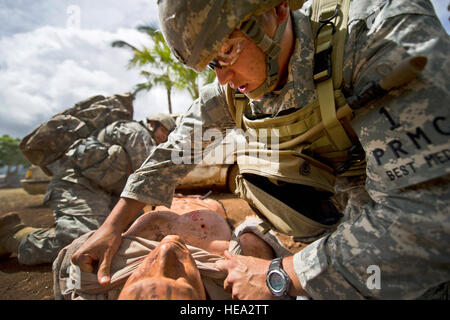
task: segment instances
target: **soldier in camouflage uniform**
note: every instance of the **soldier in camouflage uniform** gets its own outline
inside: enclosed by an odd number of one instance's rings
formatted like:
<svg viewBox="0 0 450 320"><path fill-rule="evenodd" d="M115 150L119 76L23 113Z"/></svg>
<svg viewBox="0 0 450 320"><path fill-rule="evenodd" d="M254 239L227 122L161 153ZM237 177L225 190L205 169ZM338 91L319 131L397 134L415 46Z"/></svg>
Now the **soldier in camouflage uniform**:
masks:
<svg viewBox="0 0 450 320"><path fill-rule="evenodd" d="M160 144L168 140L167 138L171 131L173 131L176 125L175 121L172 116L161 113L156 114L146 118L147 124L151 131L156 142L156 144Z"/></svg>
<svg viewBox="0 0 450 320"><path fill-rule="evenodd" d="M346 202L342 206L345 218L335 231L320 238L295 255L283 259L282 266L291 280L289 296L303 295L317 299L408 299L431 297L447 286L450 276L450 215L450 175L449 110L446 106L450 99L448 82L450 41L428 0L351 0L345 47L342 90L349 96L358 94L369 81L380 79L379 68L384 65L395 66L408 56L425 55L429 63L419 78L406 86L374 101L357 112L351 124L365 151L367 164L367 177L338 177L335 185L337 198ZM94 260L99 262L98 281L104 284L109 283L109 264L120 243L120 234L145 203L169 206L177 183L195 166L191 163L174 164L170 159L173 151L180 150L180 142L190 140L194 125L201 124L203 129L216 128L223 131L236 125L226 103L225 83L245 94L252 93L265 79L265 54L248 39L231 49L229 44L235 36L242 36L238 26L253 14L263 14L267 20L261 19L264 31L272 37L277 26L289 19L281 40L278 79L262 96L253 96L248 113L276 116L282 111L306 105L317 97L313 79L314 38L309 21L311 1L306 2L301 9L288 13L287 2L250 0L244 1L158 1L163 32L177 59L200 72L212 60L219 82L205 87L167 142L157 147L140 169L131 175L117 205L102 226L71 259L84 270L90 270ZM273 298L265 283L270 261L226 253L227 259L217 265L229 273L224 285L237 299L266 299ZM227 54L234 51L233 59L227 60Z"/></svg>
<svg viewBox="0 0 450 320"><path fill-rule="evenodd" d="M90 135L73 142L63 155L56 160L46 164L45 170L52 172L52 178L44 198L44 203L52 209L55 220L55 228L26 228L21 222L17 215L10 215L5 218L0 243L5 242L2 253L17 252L19 263L29 265L52 262L61 248L67 245L80 236L101 226L109 213L116 203L130 173L137 170L150 153L153 148L167 138L168 133L174 129L174 122L170 115L159 115L155 122L162 121L161 129L156 131L159 135L158 144L153 137L154 133L142 123L131 120L132 113L128 113L121 121L114 118L97 121L105 127L93 126ZM90 99L84 112L94 112L96 105ZM53 125L41 125L41 131L46 130ZM60 126L67 125L67 117L58 124ZM44 133L47 144L51 141L50 135ZM114 97L101 102L108 105L106 101L114 101ZM7 233L16 235L8 238ZM49 156L56 154L54 149ZM25 138L23 142L32 140ZM113 109L111 113L118 111ZM30 150L34 148L25 148Z"/></svg>

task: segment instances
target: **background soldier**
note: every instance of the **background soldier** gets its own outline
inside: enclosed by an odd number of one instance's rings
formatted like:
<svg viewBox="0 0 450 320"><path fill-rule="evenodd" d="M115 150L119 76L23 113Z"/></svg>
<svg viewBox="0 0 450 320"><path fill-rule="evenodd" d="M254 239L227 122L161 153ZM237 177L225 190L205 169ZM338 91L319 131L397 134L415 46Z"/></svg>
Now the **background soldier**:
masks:
<svg viewBox="0 0 450 320"><path fill-rule="evenodd" d="M174 120L168 115L159 115L152 121L158 129L152 132L144 124L131 120L133 112L131 96L123 95L108 98L95 96L79 103L74 107L53 117L50 121L43 124L24 139L21 145L22 149L31 161L45 167L44 169L53 175L43 202L52 209L56 224L54 228L32 228L24 226L17 214L10 214L1 218L0 225L0 255L8 255L13 252L18 253L19 263L29 265L52 262L61 248L67 245L80 236L100 226L116 203L130 173L138 169L156 145L166 140L170 131L174 129ZM58 137L53 128L65 127L72 132L84 125L88 129L76 136L75 142L56 145L52 150L46 150L36 141L42 141L49 146ZM74 126L70 126L74 118L81 120ZM45 156L39 157L31 153L39 151ZM69 137L71 132L64 132L62 139ZM55 159L55 154L60 154L59 158ZM89 122L89 118L97 120Z"/></svg>
<svg viewBox="0 0 450 320"><path fill-rule="evenodd" d="M157 145L162 143L166 141L168 136L170 132L174 130L176 125L175 121L171 115L160 113L153 115L146 118L147 124L152 133L154 138Z"/></svg>

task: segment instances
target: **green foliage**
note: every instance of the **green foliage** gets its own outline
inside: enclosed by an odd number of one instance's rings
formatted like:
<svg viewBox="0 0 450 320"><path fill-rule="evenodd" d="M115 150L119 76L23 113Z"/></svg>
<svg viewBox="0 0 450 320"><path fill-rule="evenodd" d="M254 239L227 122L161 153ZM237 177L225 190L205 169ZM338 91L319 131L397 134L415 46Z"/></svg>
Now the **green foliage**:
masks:
<svg viewBox="0 0 450 320"><path fill-rule="evenodd" d="M147 80L145 82L137 84L134 89L133 94L134 95L143 90L147 91L151 90L154 86L162 86L166 88L168 101L169 113L172 113L171 100L171 94L174 89L181 90L186 89L194 100L199 97L198 79L199 75L204 84L214 81L215 75L214 71L208 69L199 74L193 70L186 67L173 56L160 31L150 26L139 26L137 30L146 34L152 39L153 45L151 48L144 47L140 49L122 40L115 41L111 44L113 47L126 48L133 52L133 57L129 60L128 68L138 68L142 69L140 74Z"/></svg>
<svg viewBox="0 0 450 320"><path fill-rule="evenodd" d="M20 165L29 166L30 164L25 158L20 151L19 146L21 140L12 138L8 135L3 135L0 139L0 167L7 166L16 166Z"/></svg>

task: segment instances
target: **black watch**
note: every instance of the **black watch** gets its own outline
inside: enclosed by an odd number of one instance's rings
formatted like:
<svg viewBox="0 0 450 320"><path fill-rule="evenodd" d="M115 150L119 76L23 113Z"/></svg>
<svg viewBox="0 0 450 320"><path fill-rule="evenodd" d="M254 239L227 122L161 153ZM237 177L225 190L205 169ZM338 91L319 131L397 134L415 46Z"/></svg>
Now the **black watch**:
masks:
<svg viewBox="0 0 450 320"><path fill-rule="evenodd" d="M287 294L289 289L291 280L286 272L282 269L281 264L282 258L276 258L271 261L268 272L266 278L266 284L270 291L275 297L283 299L294 299Z"/></svg>

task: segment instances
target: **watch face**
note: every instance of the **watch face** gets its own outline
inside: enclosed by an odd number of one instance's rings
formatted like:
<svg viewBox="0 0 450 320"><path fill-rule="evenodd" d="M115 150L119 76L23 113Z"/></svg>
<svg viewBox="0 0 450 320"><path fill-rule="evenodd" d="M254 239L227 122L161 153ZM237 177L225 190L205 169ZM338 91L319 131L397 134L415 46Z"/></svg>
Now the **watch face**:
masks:
<svg viewBox="0 0 450 320"><path fill-rule="evenodd" d="M269 281L270 285L274 291L281 291L283 290L285 285L285 281L283 277L278 273L274 272L270 274Z"/></svg>

